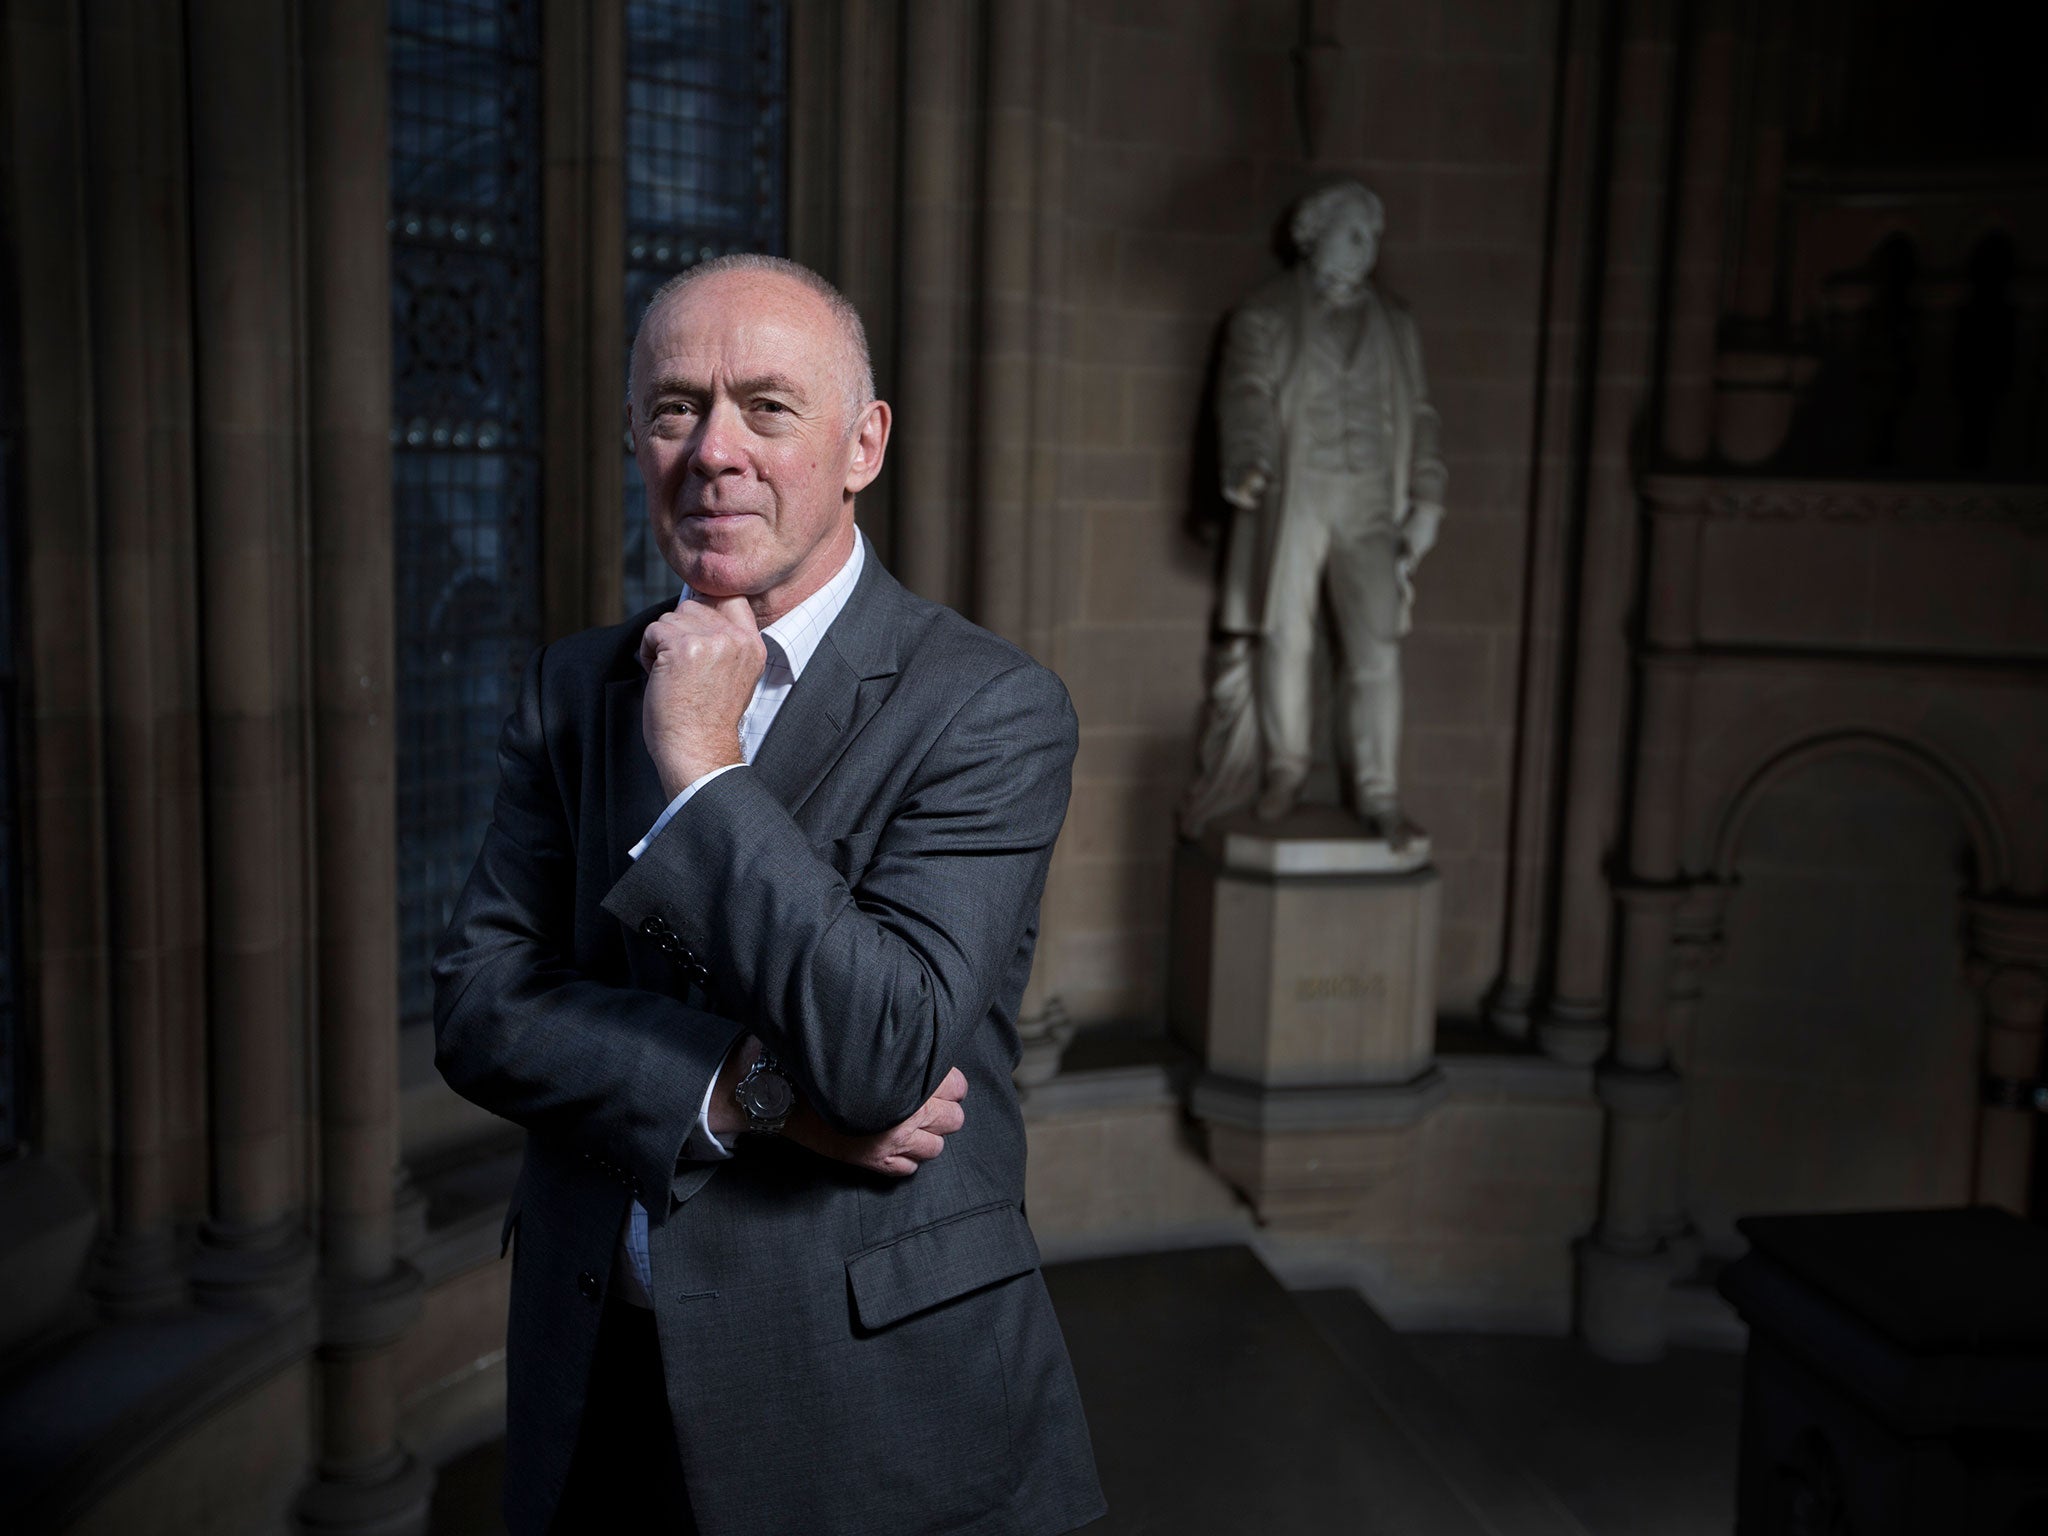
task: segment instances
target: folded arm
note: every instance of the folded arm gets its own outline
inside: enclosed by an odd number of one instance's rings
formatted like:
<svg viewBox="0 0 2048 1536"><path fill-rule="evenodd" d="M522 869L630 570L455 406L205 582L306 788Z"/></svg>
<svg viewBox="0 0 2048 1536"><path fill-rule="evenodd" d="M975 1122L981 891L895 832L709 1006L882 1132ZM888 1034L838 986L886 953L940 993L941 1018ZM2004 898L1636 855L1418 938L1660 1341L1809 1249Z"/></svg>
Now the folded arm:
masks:
<svg viewBox="0 0 2048 1536"><path fill-rule="evenodd" d="M743 1027L658 992L600 983L577 971L570 959L576 868L563 803L546 750L542 708L543 650L530 663L499 744L500 786L481 852L435 960L437 1065L450 1085L467 1099L538 1134L563 1138L638 1193L666 1188L709 1088Z"/></svg>
<svg viewBox="0 0 2048 1536"><path fill-rule="evenodd" d="M883 1132L850 1136L828 1122L799 1095L780 1135L821 1156L894 1177L906 1177L943 1152L946 1138L963 1128L966 1117L963 1104L969 1085L957 1067L948 1073L932 1096L907 1119ZM733 1097L734 1088L761 1052L760 1042L751 1035L735 1047L722 1070L707 1118L710 1132L728 1143L746 1128L745 1117Z"/></svg>
<svg viewBox="0 0 2048 1536"><path fill-rule="evenodd" d="M712 970L711 988L789 1070L812 1107L836 1131L858 1137L900 1126L937 1092L958 1053L963 1032L983 1020L1034 919L1053 845L1065 813L1077 734L1073 710L1057 678L1033 664L1022 663L981 686L943 726L888 820L855 891L817 851L789 814L749 772L733 771L710 782L680 811L606 897L604 906L632 928L658 914Z"/></svg>

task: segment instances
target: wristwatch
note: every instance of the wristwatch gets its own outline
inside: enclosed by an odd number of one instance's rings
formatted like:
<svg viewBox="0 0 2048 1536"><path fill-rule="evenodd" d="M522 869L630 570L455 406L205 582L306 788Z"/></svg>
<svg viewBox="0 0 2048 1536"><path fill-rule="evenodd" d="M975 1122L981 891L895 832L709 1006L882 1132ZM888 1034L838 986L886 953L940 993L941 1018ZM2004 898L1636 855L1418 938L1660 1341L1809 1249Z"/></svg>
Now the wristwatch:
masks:
<svg viewBox="0 0 2048 1536"><path fill-rule="evenodd" d="M733 1090L734 1102L747 1117L749 1130L769 1134L779 1133L795 1104L795 1090L791 1080L764 1048Z"/></svg>

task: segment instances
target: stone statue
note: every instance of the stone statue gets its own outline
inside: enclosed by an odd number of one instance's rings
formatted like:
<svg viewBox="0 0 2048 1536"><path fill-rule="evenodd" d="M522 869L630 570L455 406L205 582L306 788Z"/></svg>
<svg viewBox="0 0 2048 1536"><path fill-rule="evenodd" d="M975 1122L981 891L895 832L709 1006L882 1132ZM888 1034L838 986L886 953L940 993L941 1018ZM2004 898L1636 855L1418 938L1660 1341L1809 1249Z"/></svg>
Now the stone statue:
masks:
<svg viewBox="0 0 2048 1536"><path fill-rule="evenodd" d="M1292 270L1254 292L1233 314L1227 327L1217 402L1223 496L1231 508L1199 775L1182 808L1182 830L1192 836L1213 819L1254 802L1260 819L1277 820L1294 807L1311 767L1311 686L1325 599L1338 641L1336 717L1340 764L1349 779L1354 807L1370 834L1403 849L1417 830L1401 813L1395 784L1400 718L1399 642L1408 630L1414 568L1437 540L1446 479L1438 448L1438 416L1428 401L1417 329L1406 308L1368 282L1385 220L1379 198L1356 182L1339 182L1307 197L1292 216L1291 236L1300 258Z"/></svg>

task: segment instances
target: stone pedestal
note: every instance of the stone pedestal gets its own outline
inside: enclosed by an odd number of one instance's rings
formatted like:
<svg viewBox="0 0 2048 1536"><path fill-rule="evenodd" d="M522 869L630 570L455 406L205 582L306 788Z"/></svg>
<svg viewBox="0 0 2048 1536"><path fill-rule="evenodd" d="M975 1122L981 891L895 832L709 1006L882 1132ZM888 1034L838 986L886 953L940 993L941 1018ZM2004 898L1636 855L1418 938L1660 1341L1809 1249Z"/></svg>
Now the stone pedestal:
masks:
<svg viewBox="0 0 2048 1536"><path fill-rule="evenodd" d="M1393 1129L1419 1121L1442 1095L1434 1064L1439 885L1424 837L1397 852L1335 808L1310 808L1272 825L1241 816L1216 823L1198 844L1182 844L1175 875L1175 972L1171 1006L1175 1031L1203 1064L1192 1107L1208 1128L1211 1161L1252 1200L1263 1220L1330 1220L1374 1181L1375 1150Z"/></svg>
<svg viewBox="0 0 2048 1536"><path fill-rule="evenodd" d="M1439 885L1424 838L1397 855L1382 841L1359 836L1353 819L1335 810L1310 810L1271 826L1243 818L1220 822L1197 844L1182 844L1176 878L1175 1030L1212 1073L1264 1087L1404 1083L1426 1070L1433 1056Z"/></svg>

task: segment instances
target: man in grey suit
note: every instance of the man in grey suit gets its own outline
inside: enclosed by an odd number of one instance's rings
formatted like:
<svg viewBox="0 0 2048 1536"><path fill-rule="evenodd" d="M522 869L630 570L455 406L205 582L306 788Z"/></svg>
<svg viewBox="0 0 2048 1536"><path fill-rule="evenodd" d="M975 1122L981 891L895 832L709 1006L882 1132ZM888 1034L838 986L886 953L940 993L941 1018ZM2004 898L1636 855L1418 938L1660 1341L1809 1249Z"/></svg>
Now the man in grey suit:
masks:
<svg viewBox="0 0 2048 1536"><path fill-rule="evenodd" d="M451 1086L529 1132L505 1235L517 1235L509 1326L506 1515L512 1530L698 1529L715 1536L851 1533L1035 1536L1078 1528L1104 1510L1077 1392L1022 1210L1025 1139L1011 1075L1045 872L1068 798L1076 720L1059 680L1015 648L898 586L854 527L854 498L880 471L891 414L874 396L858 316L825 281L792 263L746 256L698 267L656 297L635 346L628 416L656 540L686 586L682 603L549 645L534 657L504 732L495 816L436 963L438 1064Z"/></svg>

